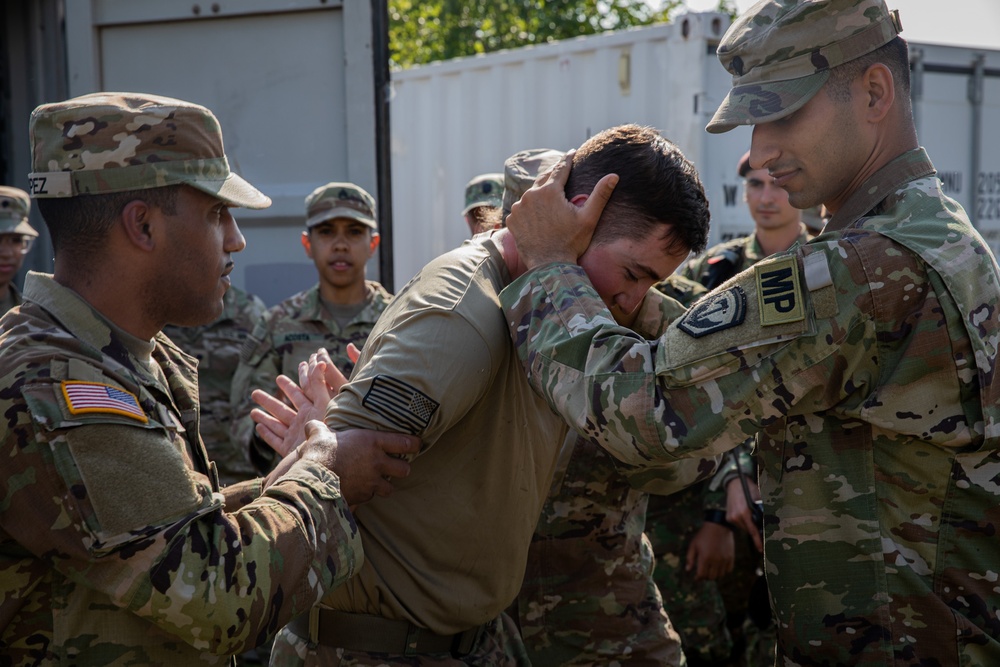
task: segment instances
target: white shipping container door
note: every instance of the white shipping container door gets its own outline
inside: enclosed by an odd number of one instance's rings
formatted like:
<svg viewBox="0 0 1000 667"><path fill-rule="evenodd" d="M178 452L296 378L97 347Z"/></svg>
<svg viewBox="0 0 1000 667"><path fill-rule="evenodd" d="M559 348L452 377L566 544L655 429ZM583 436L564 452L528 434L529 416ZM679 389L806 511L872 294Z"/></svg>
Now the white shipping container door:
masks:
<svg viewBox="0 0 1000 667"><path fill-rule="evenodd" d="M914 64L912 76L914 108L920 142L927 150L937 170L944 191L962 204L995 253L1000 252L1000 128L1000 53L993 51L934 45L911 44L911 60Z"/></svg>
<svg viewBox="0 0 1000 667"><path fill-rule="evenodd" d="M184 0L141 2L130 0L74 0L66 4L70 91L73 96L101 90L150 92L206 105L219 117L231 168L272 198L273 206L262 211L234 210L248 247L235 257L234 281L272 304L316 282L316 271L300 245L307 193L328 181L351 181L376 194L375 122L370 3L317 0L250 0L226 4Z"/></svg>

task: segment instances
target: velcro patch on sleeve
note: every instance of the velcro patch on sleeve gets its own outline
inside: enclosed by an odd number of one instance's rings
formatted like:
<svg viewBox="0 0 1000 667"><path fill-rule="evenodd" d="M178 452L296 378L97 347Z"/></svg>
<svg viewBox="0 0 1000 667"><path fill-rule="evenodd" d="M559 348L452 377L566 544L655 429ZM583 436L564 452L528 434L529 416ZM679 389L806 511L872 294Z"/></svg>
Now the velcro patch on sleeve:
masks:
<svg viewBox="0 0 1000 667"><path fill-rule="evenodd" d="M803 295L800 283L797 256L790 255L771 261L760 262L754 266L757 287L761 326L770 326L800 321L804 319Z"/></svg>
<svg viewBox="0 0 1000 667"><path fill-rule="evenodd" d="M148 423L148 418L140 406L137 398L134 394L118 387L102 383L77 381L62 381L61 387L69 412L74 415L90 413L99 413L114 414L132 418L144 423Z"/></svg>
<svg viewBox="0 0 1000 667"><path fill-rule="evenodd" d="M393 423L402 430L415 435L427 427L439 404L421 391L402 381L387 375L378 375L374 379L362 402L367 409Z"/></svg>
<svg viewBox="0 0 1000 667"><path fill-rule="evenodd" d="M701 299L691 307L677 324L678 328L694 338L698 338L716 332L731 328L743 323L746 313L746 294L740 286L736 285L724 291L713 293Z"/></svg>

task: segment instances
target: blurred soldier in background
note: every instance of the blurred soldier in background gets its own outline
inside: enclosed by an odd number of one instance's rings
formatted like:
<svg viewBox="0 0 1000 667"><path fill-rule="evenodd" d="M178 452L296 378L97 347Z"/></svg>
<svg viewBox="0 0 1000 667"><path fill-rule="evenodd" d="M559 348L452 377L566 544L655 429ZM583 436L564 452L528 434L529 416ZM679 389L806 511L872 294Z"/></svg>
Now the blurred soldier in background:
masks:
<svg viewBox="0 0 1000 667"><path fill-rule="evenodd" d="M37 231L29 224L30 200L28 193L10 186L0 186L0 315L21 303L21 295L14 281L27 253L38 235Z"/></svg>
<svg viewBox="0 0 1000 667"><path fill-rule="evenodd" d="M474 178L465 187L465 205L462 214L470 230L471 236L501 226L501 221L499 213L504 185L504 175L499 173L481 174Z"/></svg>

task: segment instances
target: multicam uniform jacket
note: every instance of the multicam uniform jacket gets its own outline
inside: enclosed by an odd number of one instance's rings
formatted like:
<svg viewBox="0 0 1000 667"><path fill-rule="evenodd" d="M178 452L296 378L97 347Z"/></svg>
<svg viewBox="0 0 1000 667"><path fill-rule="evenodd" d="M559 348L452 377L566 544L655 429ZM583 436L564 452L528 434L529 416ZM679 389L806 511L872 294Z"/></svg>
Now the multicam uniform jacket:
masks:
<svg viewBox="0 0 1000 667"><path fill-rule="evenodd" d="M960 206L944 195L926 153L918 148L899 156L859 187L818 236L803 247L765 260L711 292L653 344L615 325L579 267L557 263L525 275L501 294L515 341L534 387L581 432L598 439L618 456L635 464L668 464L678 458L734 448L748 435L759 433L760 483L765 508L766 568L778 629L777 665L1000 665L1000 589L997 585L1000 544L995 532L1000 519L1000 381L996 373L1000 294L996 261Z"/></svg>
<svg viewBox="0 0 1000 667"><path fill-rule="evenodd" d="M198 359L198 380L201 420L201 436L211 460L216 464L221 482L226 485L253 478L257 473L250 460L247 447L236 447L230 436L233 410L230 399L232 382L238 365L242 346L252 330L267 310L264 302L257 297L235 287L230 287L225 296L223 313L214 321L206 325L191 327L167 326L163 331L178 347Z"/></svg>
<svg viewBox="0 0 1000 667"><path fill-rule="evenodd" d="M367 306L343 328L332 318L324 313L318 284L285 300L272 308L257 323L243 348L239 365L232 383L231 402L235 409L231 434L235 446L245 450L249 447L259 467L266 470L274 463L273 452L265 446L258 446L253 437L254 424L248 415L255 406L251 398L252 390L261 389L272 394L276 391L275 380L280 373L297 380L299 362L306 361L319 347L325 347L342 373L349 378L354 365L347 356L347 348L350 343L362 348L374 324L392 298L391 294L377 282L367 281L368 294Z"/></svg>
<svg viewBox="0 0 1000 667"><path fill-rule="evenodd" d="M339 493L339 479L315 463L300 461L278 482L261 494L259 480L227 488L223 496L200 439L195 362L160 333L153 341L137 340L114 327L77 295L43 274L29 274L23 306L0 320L0 452L5 467L0 479L0 656L10 665L228 665L228 656L253 647L318 600L324 591L350 578L363 559L355 522Z"/></svg>

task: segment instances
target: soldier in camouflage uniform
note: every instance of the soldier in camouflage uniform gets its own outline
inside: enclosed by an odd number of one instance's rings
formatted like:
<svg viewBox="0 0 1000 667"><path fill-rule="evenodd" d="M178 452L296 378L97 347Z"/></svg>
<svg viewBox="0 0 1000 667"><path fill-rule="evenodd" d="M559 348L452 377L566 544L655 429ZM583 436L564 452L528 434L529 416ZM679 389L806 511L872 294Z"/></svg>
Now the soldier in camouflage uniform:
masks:
<svg viewBox="0 0 1000 667"><path fill-rule="evenodd" d="M573 259L587 240L595 213L570 210L559 190L567 169L561 166L522 198L507 221L529 270L500 295L519 352L534 387L573 425L630 463L659 466L730 449L755 434L764 516L766 573L778 630L777 665L1000 665L1000 589L996 584L1000 550L1000 376L997 372L997 333L1000 328L1000 277L997 262L959 204L944 195L929 158L917 141L909 103L907 50L898 17L880 0L763 0L733 24L717 49L735 84L707 128L714 133L753 123L751 165L766 169L798 209L822 203L833 213L822 234L802 246L763 260L702 298L653 344L617 326ZM605 197L616 179L609 175L591 197Z"/></svg>
<svg viewBox="0 0 1000 667"><path fill-rule="evenodd" d="M0 455L5 463L0 485L0 651L7 665L229 665L229 656L253 646L356 572L362 559L360 537L348 506L389 490L382 476L405 474L405 463L387 454L415 451L420 445L398 434L337 434L313 424L310 437L274 476L221 489L200 438L196 362L158 332L167 321L196 325L220 315L232 255L245 245L228 206L267 207L271 201L228 168L218 121L206 108L174 99L132 93L98 93L36 108L29 123L32 157L31 191L49 228L55 251L55 275L28 274L22 306L0 318ZM360 466L343 469L356 452Z"/></svg>
<svg viewBox="0 0 1000 667"><path fill-rule="evenodd" d="M257 477L257 472L250 460L248 447L235 447L231 434L233 407L230 394L242 347L253 328L264 315L267 309L262 299L230 285L224 297L222 315L206 325L192 327L166 326L163 331L178 347L198 359L198 376L200 407L202 419L201 435L209 455L217 467L221 484L227 485Z"/></svg>
<svg viewBox="0 0 1000 667"><path fill-rule="evenodd" d="M465 206L462 213L472 235L484 232L501 226L500 210L504 191L504 174L497 173L481 174L473 179L465 186Z"/></svg>
<svg viewBox="0 0 1000 667"><path fill-rule="evenodd" d="M661 597L651 578L653 563L650 545L643 531L649 487L656 491L658 479L642 472L634 478L603 450L571 431L562 443L552 484L529 548L524 578L516 603L509 611L517 620L530 660L537 665L647 664L652 665L681 665L680 640L664 611ZM564 154L550 149L535 149L517 153L505 162L503 208L505 212L533 182L537 174L553 166ZM630 327L650 338L658 336L667 322L683 313L683 306L655 291L648 291Z"/></svg>
<svg viewBox="0 0 1000 667"><path fill-rule="evenodd" d="M334 429L359 426L418 433L426 443L407 480L384 503L377 499L356 512L365 547L365 564L356 578L329 594L308 618L297 619L276 638L271 665L502 665L527 664L520 641L501 612L517 597L531 540L556 467L566 426L529 387L516 359L497 300L500 289L521 271L516 248L505 229L478 236L428 264L395 298L374 328L353 376L332 401L326 422ZM697 175L678 149L650 129L624 125L595 135L577 151L578 179L565 187L570 195L588 191L611 164L626 165L619 197L607 209L593 246L581 260L611 308L629 321L655 280L672 272L707 236L708 209ZM667 471L662 484L711 475L715 463L692 458L685 468ZM638 601L652 592L647 551L644 571L637 577ZM659 607L615 610L631 628L629 614L661 616ZM631 527L633 536L641 531L641 519ZM631 562L625 568L642 569L643 563ZM586 195L572 200L585 207Z"/></svg>
<svg viewBox="0 0 1000 667"><path fill-rule="evenodd" d="M28 193L14 187L0 186L0 315L21 303L21 295L14 282L17 273L21 268L25 255L38 235L37 231L29 224L30 200Z"/></svg>
<svg viewBox="0 0 1000 667"><path fill-rule="evenodd" d="M392 297L378 282L365 280L365 264L375 253L380 240L377 230L375 200L363 189L351 183L329 183L314 190L306 199L306 231L302 232L301 241L307 255L315 264L320 279L316 285L277 304L258 322L244 345L231 390L231 400L235 408L232 433L234 447L249 451L253 462L262 473L270 470L276 463L274 452L256 435L250 413L254 405L250 396L255 388L273 393L277 376L283 374L293 379L298 377L297 367L320 347L325 348L342 373L349 378L354 367L346 351L349 344L362 348L374 324Z"/></svg>

